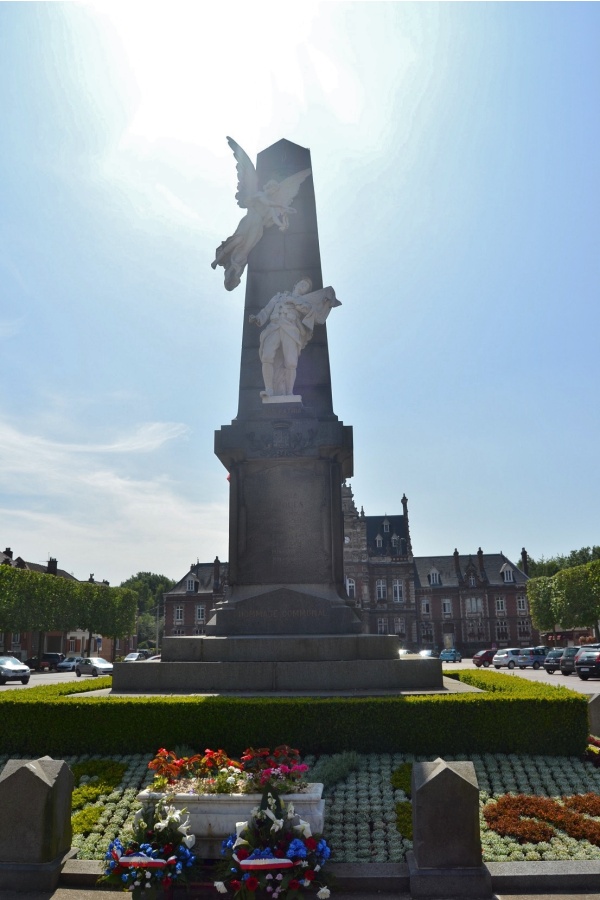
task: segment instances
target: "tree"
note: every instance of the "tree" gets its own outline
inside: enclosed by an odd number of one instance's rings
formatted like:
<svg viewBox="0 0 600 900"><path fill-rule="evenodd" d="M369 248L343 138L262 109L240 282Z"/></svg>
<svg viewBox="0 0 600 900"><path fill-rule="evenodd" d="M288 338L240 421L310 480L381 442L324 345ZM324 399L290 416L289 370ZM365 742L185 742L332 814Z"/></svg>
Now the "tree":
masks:
<svg viewBox="0 0 600 900"><path fill-rule="evenodd" d="M542 556L539 560L535 560L528 556L528 573L530 577L545 576L552 576L563 569L576 567L600 559L600 546L594 546L592 547L584 547L577 550L572 550L568 555L559 555L546 559Z"/></svg>
<svg viewBox="0 0 600 900"><path fill-rule="evenodd" d="M157 620L161 624L164 616L164 604L163 595L172 589L176 582L163 575L147 572L140 572L121 583L121 588L128 588L134 590L138 596L138 644L143 643L155 642ZM152 620L152 627L150 623L150 616ZM162 626L159 630L162 634Z"/></svg>
<svg viewBox="0 0 600 900"><path fill-rule="evenodd" d="M595 562L560 570L553 578L553 599L555 611L558 620L566 627L593 627L597 638L599 637L598 626L598 620L600 616L600 578L597 573L599 563Z"/></svg>
<svg viewBox="0 0 600 900"><path fill-rule="evenodd" d="M531 611L532 619L534 625L539 631L544 632L553 630L557 621L554 608L553 599L553 579L546 576L539 577L530 579L527 584L527 594Z"/></svg>

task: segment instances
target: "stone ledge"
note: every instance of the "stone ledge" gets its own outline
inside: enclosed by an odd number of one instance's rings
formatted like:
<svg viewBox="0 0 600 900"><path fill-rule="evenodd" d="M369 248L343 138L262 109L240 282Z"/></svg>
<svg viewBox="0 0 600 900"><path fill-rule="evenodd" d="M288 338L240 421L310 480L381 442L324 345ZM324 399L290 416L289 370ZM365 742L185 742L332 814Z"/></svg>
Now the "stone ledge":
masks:
<svg viewBox="0 0 600 900"><path fill-rule="evenodd" d="M492 879L492 888L495 894L555 894L561 892L571 893L585 891L596 895L600 881L600 860L594 861L574 861L491 863L486 864ZM342 894L361 894L362 900L373 894L383 900L383 894L387 893L396 897L409 893L409 876L408 865L401 863L331 863L328 867L340 890L335 896L342 900ZM60 886L66 888L93 888L103 869L103 861L70 859L64 865L60 879ZM214 898L214 888L209 894Z"/></svg>

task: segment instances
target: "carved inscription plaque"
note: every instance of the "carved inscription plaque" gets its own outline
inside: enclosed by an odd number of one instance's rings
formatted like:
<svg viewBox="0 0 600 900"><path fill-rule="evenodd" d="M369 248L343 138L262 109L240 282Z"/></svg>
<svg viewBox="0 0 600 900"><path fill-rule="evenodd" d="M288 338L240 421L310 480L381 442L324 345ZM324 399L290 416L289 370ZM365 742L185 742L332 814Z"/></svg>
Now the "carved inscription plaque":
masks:
<svg viewBox="0 0 600 900"><path fill-rule="evenodd" d="M243 488L245 515L245 550L238 561L242 583L326 583L331 581L331 559L329 542L326 536L330 534L330 515L328 469L322 461L308 460L297 465L268 462L245 473Z"/></svg>

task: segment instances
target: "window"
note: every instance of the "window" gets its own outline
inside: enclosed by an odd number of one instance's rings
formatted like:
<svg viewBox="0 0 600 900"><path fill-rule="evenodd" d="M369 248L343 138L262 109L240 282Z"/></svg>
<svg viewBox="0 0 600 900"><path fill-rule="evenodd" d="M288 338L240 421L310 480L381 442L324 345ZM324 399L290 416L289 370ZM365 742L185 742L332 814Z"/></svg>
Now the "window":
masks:
<svg viewBox="0 0 600 900"><path fill-rule="evenodd" d="M423 641L429 642L433 642L433 629L431 623L421 623L421 636Z"/></svg>
<svg viewBox="0 0 600 900"><path fill-rule="evenodd" d="M356 599L356 584L354 578L347 578L346 584L347 594L350 599Z"/></svg>
<svg viewBox="0 0 600 900"><path fill-rule="evenodd" d="M71 653L75 652L76 648L76 642L74 638L70 638L69 641L69 652Z"/></svg>
<svg viewBox="0 0 600 900"><path fill-rule="evenodd" d="M118 651L121 649L121 640L118 638L117 637L115 644L115 650Z"/></svg>
<svg viewBox="0 0 600 900"><path fill-rule="evenodd" d="M391 543L393 548L397 550L399 542L398 536L394 534L391 539Z"/></svg>
<svg viewBox="0 0 600 900"><path fill-rule="evenodd" d="M195 619L196 623L205 623L205 609L206 609L204 605L196 605L196 617Z"/></svg>
<svg viewBox="0 0 600 900"><path fill-rule="evenodd" d="M518 621L518 633L519 637L528 637L531 632L531 621L528 619L523 619Z"/></svg>
<svg viewBox="0 0 600 900"><path fill-rule="evenodd" d="M21 636L20 632L12 632L12 637L11 639L13 648L14 647L19 647L21 642Z"/></svg>
<svg viewBox="0 0 600 900"><path fill-rule="evenodd" d="M195 589L195 581L192 577L187 579L187 583L186 590L189 592L193 592Z"/></svg>
<svg viewBox="0 0 600 900"><path fill-rule="evenodd" d="M398 635L405 635L405 617L394 617L394 632Z"/></svg>
<svg viewBox="0 0 600 900"><path fill-rule="evenodd" d="M448 618L452 617L452 601L449 599L442 599L442 613L443 617Z"/></svg>
<svg viewBox="0 0 600 900"><path fill-rule="evenodd" d="M440 578L439 573L435 570L431 570L430 574L429 575L429 581L431 585L439 585L440 583Z"/></svg>
<svg viewBox="0 0 600 900"><path fill-rule="evenodd" d="M199 627L195 627L193 631L193 634L196 635L200 635L204 633L203 628Z"/></svg>
<svg viewBox="0 0 600 900"><path fill-rule="evenodd" d="M384 533L389 533L389 522L386 518L383 523L383 529Z"/></svg>
<svg viewBox="0 0 600 900"><path fill-rule="evenodd" d="M376 547L378 548L382 548L383 544L383 540L381 536L379 535L377 535L376 540Z"/></svg>
<svg viewBox="0 0 600 900"><path fill-rule="evenodd" d="M183 622L184 616L184 607L180 605L175 607L174 614L174 622Z"/></svg>
<svg viewBox="0 0 600 900"><path fill-rule="evenodd" d="M511 583L514 581L513 574L513 570L509 568L505 568L503 572L503 579L505 583Z"/></svg>
<svg viewBox="0 0 600 900"><path fill-rule="evenodd" d="M393 580L393 602L403 602L403 585L401 579L397 578Z"/></svg>
<svg viewBox="0 0 600 900"><path fill-rule="evenodd" d="M184 629L180 628L175 628L172 630L172 634L175 635L184 635L185 633Z"/></svg>
<svg viewBox="0 0 600 900"><path fill-rule="evenodd" d="M468 583L469 587L476 587L477 583L476 578L474 574L470 574L468 578Z"/></svg>
<svg viewBox="0 0 600 900"><path fill-rule="evenodd" d="M377 600L385 600L387 597L387 585L385 579L376 579L376 596Z"/></svg>
<svg viewBox="0 0 600 900"><path fill-rule="evenodd" d="M496 636L498 640L508 640L509 636L509 633L507 621L499 619L496 623Z"/></svg>
<svg viewBox="0 0 600 900"><path fill-rule="evenodd" d="M430 602L428 598L423 598L421 601L421 611L422 615L430 616Z"/></svg>
<svg viewBox="0 0 600 900"><path fill-rule="evenodd" d="M525 595L519 594L516 599L517 601L517 611L519 615L524 615L528 613L527 599Z"/></svg>
<svg viewBox="0 0 600 900"><path fill-rule="evenodd" d="M378 634L388 634L388 624L387 619L383 618L377 618L377 624Z"/></svg>
<svg viewBox="0 0 600 900"><path fill-rule="evenodd" d="M482 598L467 598L465 602L465 606L466 614L469 615L481 614L483 611L483 605Z"/></svg>
<svg viewBox="0 0 600 900"><path fill-rule="evenodd" d="M506 615L506 604L504 596L496 596L495 599L496 611L496 615Z"/></svg>

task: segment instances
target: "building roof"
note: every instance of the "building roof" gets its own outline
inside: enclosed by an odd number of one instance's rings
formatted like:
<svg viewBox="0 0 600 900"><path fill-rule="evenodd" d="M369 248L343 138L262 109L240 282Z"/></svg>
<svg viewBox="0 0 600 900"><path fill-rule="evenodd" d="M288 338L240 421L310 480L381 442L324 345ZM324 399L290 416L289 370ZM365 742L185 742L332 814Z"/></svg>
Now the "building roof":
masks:
<svg viewBox="0 0 600 900"><path fill-rule="evenodd" d="M214 577L215 567L215 563L196 563L191 566L189 571L186 574L165 596L170 597L174 595L189 595L188 586L188 580L193 579L195 584L194 593L211 593L221 585L227 573L227 563L219 563L220 577L220 584L216 587Z"/></svg>
<svg viewBox="0 0 600 900"><path fill-rule="evenodd" d="M4 551L0 551L0 564L10 565L13 567L43 574L51 574L69 580L78 581L75 576L63 569L58 568L55 559L51 558L47 564L42 564L25 561L19 556L13 559L13 553L9 547Z"/></svg>
<svg viewBox="0 0 600 900"><path fill-rule="evenodd" d="M369 556L390 556L407 555L409 544L409 534L405 515L387 515L381 516L365 516L367 545ZM398 546L394 548L392 540L395 536L398 540ZM377 544L377 537L381 537L381 548Z"/></svg>
<svg viewBox="0 0 600 900"><path fill-rule="evenodd" d="M468 587L468 576L473 573L477 580L477 587L495 585L499 587L508 584L525 585L529 578L519 568L502 553L484 553L480 551L469 555L460 555L456 551L453 555L414 557L415 577L416 588L439 587ZM510 568L513 573L513 582L505 582L503 572ZM431 572L437 572L440 583L431 585Z"/></svg>

